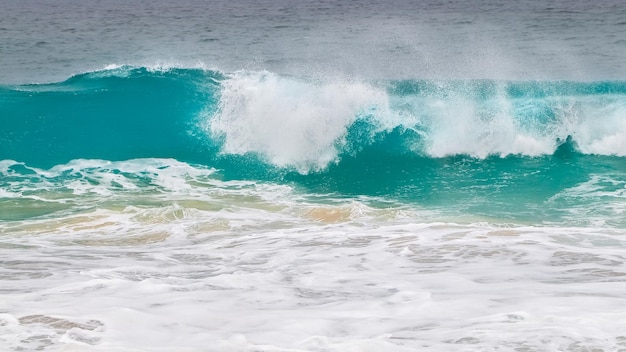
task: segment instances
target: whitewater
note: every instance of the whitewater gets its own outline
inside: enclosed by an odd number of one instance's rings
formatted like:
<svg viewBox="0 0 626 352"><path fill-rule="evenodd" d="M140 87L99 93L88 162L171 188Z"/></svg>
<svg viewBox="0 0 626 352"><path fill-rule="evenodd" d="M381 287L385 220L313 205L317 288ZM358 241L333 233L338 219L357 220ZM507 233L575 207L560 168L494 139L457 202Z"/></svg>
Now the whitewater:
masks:
<svg viewBox="0 0 626 352"><path fill-rule="evenodd" d="M153 2L9 1L0 3L0 351L626 351L626 67L623 63L626 7L619 2L494 3L490 2L330 2L158 0Z"/></svg>

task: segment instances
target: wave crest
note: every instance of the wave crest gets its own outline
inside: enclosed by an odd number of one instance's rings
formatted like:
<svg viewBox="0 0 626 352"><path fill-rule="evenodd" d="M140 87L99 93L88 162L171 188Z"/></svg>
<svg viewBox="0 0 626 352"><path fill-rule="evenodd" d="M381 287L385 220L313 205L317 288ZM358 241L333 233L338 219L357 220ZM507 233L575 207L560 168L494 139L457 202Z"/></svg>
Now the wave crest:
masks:
<svg viewBox="0 0 626 352"><path fill-rule="evenodd" d="M401 158L408 154L431 158L465 155L481 159L491 156L521 155L534 157L554 154L558 146L557 140L572 136L578 153L626 156L626 82L515 82L480 80L464 81L403 80L362 82L328 78L317 80L286 76L264 71L242 71L226 73L199 68L111 66L105 69L76 75L62 82L38 85L0 86L0 115L4 121L0 133L0 160L9 159L47 167L77 159L126 160L136 158L169 158L217 167L229 167L246 158L252 167L294 170L304 174L324 170L348 156L356 157L367 148L385 148L384 154Z"/></svg>
<svg viewBox="0 0 626 352"><path fill-rule="evenodd" d="M256 153L260 155L269 162L277 166L294 168L301 172L323 169L336 159L345 142L346 131L355 121L378 110L387 109L388 103L385 92L363 83L332 82L320 84L278 76L269 72L238 72L223 82L219 106L209 121L208 128L213 136L223 141L222 152L232 154Z"/></svg>

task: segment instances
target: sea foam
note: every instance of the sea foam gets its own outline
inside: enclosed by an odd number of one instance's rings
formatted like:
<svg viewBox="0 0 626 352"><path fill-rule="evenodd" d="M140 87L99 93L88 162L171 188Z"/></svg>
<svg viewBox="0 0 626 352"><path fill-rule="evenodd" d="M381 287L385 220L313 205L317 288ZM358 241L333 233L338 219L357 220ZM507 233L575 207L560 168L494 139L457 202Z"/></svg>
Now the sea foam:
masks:
<svg viewBox="0 0 626 352"><path fill-rule="evenodd" d="M364 83L332 82L316 83L279 76L269 72L240 72L234 74L222 83L219 107L210 121L210 131L216 136L224 140L222 151L226 153L259 153L271 163L280 167L293 167L303 172L324 168L330 163L335 161L340 149L345 142L344 138L348 127L360 117L373 109L388 106L386 93Z"/></svg>

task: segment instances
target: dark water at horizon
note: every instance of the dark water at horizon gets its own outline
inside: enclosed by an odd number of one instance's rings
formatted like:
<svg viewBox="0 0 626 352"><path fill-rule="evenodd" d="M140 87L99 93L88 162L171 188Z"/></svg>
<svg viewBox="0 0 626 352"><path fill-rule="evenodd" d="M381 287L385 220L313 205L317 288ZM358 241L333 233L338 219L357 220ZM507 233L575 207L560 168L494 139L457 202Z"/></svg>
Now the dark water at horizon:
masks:
<svg viewBox="0 0 626 352"><path fill-rule="evenodd" d="M348 2L326 1L147 1L5 0L0 5L1 64L0 83L24 83L59 81L77 73L99 69L111 64L204 66L228 72L241 69L260 70L264 69L279 73L322 76L345 75L361 78L436 78L457 79L461 78L598 80L622 80L626 78L624 55L626 32L626 9L621 1L552 1L495 2L491 1L364 1Z"/></svg>

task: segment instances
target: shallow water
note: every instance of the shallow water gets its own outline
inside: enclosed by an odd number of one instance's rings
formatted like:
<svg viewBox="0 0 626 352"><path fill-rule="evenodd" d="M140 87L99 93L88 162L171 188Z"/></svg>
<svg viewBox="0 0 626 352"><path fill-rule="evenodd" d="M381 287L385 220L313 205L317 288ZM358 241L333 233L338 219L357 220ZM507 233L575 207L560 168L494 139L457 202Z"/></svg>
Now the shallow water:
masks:
<svg viewBox="0 0 626 352"><path fill-rule="evenodd" d="M626 274L623 250L626 245L622 226L580 226L524 224L437 209L365 197L334 197L301 193L290 186L258 181L222 181L213 170L169 160L145 160L112 163L105 170L75 163L72 168L86 174L71 181L51 181L69 165L47 173L49 188L39 187L38 194L4 197L4 209L36 212L0 223L2 297L0 308L3 343L13 349L88 350L252 350L275 351L298 350L487 350L617 350L624 347L626 315L621 312ZM131 180L137 173L148 179Z"/></svg>

